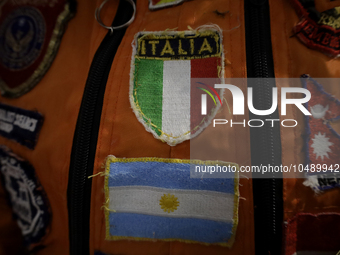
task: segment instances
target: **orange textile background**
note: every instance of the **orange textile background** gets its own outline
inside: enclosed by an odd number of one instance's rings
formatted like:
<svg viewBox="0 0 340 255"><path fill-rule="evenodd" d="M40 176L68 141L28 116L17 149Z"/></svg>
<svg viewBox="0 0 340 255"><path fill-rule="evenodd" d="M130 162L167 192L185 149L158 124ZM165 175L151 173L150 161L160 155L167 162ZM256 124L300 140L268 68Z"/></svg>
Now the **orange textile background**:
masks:
<svg viewBox="0 0 340 255"><path fill-rule="evenodd" d="M121 158L150 157L190 159L190 140L172 147L154 138L138 121L131 108L129 100L130 67L132 52L131 44L134 39L135 34L141 31L162 31L169 29L179 31L194 29L202 25L217 24L223 31L223 43L225 51L226 63L225 73L227 77L246 77L246 66L243 6L243 1L228 1L218 0L214 1L199 0L185 2L180 5L155 11L149 11L147 1L138 1L136 19L128 28L113 62L106 89L104 101L94 169L94 174L103 171L102 167L108 154ZM104 195L104 177L95 177L92 181L92 187L90 233L90 251L99 250L108 254L219 254L254 254L253 206L252 197L252 180L240 179L240 190L239 223L236 233L236 241L231 249L213 245L186 244L179 242L169 242L159 241L155 242L135 241L111 241L105 240L105 223L104 212L101 208L105 200ZM240 164L249 163L250 159L250 144L248 128L240 129L225 129L224 135L229 146L227 152L228 161ZM208 142L207 138L213 134L213 130L208 128L194 140L200 140L204 142ZM230 11L223 16L216 14L216 10L221 13ZM246 91L246 85L240 89Z"/></svg>
<svg viewBox="0 0 340 255"><path fill-rule="evenodd" d="M41 254L57 255L69 253L67 192L70 158L74 133L78 114L88 73L94 54L106 33L94 19L94 11L101 1L78 1L77 11L73 19L69 21L58 52L49 70L36 87L26 94L16 99L0 98L1 103L18 107L28 110L40 112L44 117L44 122L35 149L31 150L13 141L0 137L0 143L9 147L12 151L32 164L36 171L37 176L45 190L51 206L52 220L47 235L42 242L45 248L36 253ZM0 211L1 219L0 223L1 233L7 235L0 235L0 238L4 237L4 245L0 247L0 254L23 254L20 251L16 252L6 243L9 239L19 248L22 241L14 227L15 221L11 225L5 220L10 218L11 211L9 207L1 206ZM102 14L114 14L118 4L114 4Z"/></svg>
<svg viewBox="0 0 340 255"><path fill-rule="evenodd" d="M276 78L298 78L303 74L308 74L313 78L340 78L340 63L338 59L333 59L318 51L310 49L293 36L292 28L300 20L295 10L288 0L270 0L271 29L275 74ZM318 195L309 187L303 185L304 179L284 179L284 215L286 220L292 217L299 212L319 213L322 212L340 212L340 189L333 189ZM287 114L286 118L296 119L300 124L293 130L281 128L282 160L282 165L296 165L305 163L305 155L303 149L304 121L304 117L297 108L288 108ZM320 12L334 7L337 4L329 1L316 1L316 8ZM337 84L327 84L323 86L327 92L340 99L340 91ZM277 82L279 88L288 85Z"/></svg>

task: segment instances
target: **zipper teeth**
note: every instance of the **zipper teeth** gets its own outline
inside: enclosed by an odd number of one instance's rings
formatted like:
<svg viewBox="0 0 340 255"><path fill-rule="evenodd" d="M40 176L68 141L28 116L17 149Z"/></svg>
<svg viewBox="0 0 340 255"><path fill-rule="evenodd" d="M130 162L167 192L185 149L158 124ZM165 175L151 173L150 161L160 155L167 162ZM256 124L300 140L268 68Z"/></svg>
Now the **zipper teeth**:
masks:
<svg viewBox="0 0 340 255"><path fill-rule="evenodd" d="M71 201L73 209L73 214L78 216L74 217L70 214L72 218L72 223L73 229L78 228L79 234L86 230L83 225L84 220L82 212L84 207L84 199L78 199L84 196L83 192L86 186L87 178L87 171L85 171L89 162L89 151L92 129L87 128L87 125L92 128L93 123L95 104L95 100L89 100L89 95L94 99L98 99L99 87L93 80L101 82L102 76L100 69L102 66L101 60L105 59L105 55L101 54L97 61L93 63L95 70L93 70L93 76L89 77L90 83L86 86L87 90L84 94L84 106L83 104L79 116L80 121L79 123L80 129L78 130L79 136L76 146L77 150L74 156L75 160L73 176L74 176L73 189ZM75 246L74 252L83 248ZM78 244L80 240L74 240L74 244ZM75 234L76 238L79 235Z"/></svg>
<svg viewBox="0 0 340 255"><path fill-rule="evenodd" d="M101 115L102 104L107 80L113 59L120 43L125 33L126 28L116 31L111 35L108 33L99 47L93 59L86 84L77 122L72 151L69 176L68 197L69 223L70 247L70 254L75 254L80 255L89 254L89 224L91 192L91 186L92 182L87 177L93 173L93 167L96 148ZM116 16L114 20L114 24L121 24L127 21L131 15L131 6L125 1L121 1L118 8Z"/></svg>
<svg viewBox="0 0 340 255"><path fill-rule="evenodd" d="M282 208L282 179L277 179L283 176L273 175L268 175L266 179L256 179L253 181L255 210L255 226L256 254L281 254ZM245 4L246 16L246 26L249 43L247 43L247 61L250 60L247 66L250 70L248 77L270 78L274 76L273 64L271 52L271 47L270 28L267 24L269 15L268 0L262 1L250 0L246 0ZM279 128L273 128L265 126L257 130L251 130L252 153L256 154L256 158L252 158L252 164L257 165L264 164L281 165L281 149ZM272 81L265 79L257 79L251 82L254 89L254 105L258 109L270 109L272 101L272 89L275 85ZM274 112L272 115L263 117L263 119L273 118L278 119L278 113ZM257 152L259 147L262 152ZM262 119L259 115L255 117Z"/></svg>
<svg viewBox="0 0 340 255"><path fill-rule="evenodd" d="M94 116L96 103L103 77L103 70L105 70L103 63L107 63L109 54L106 46L103 51L99 52L100 54L92 63L93 68L90 73L84 94L83 101L78 119L77 127L81 127L76 131L78 135L76 142L74 145L75 150L74 159L73 170L72 194L70 194L70 215L71 224L70 228L73 241L71 248L71 254L79 254L78 251L84 251L83 242L81 233L88 232L87 226L83 222L88 220L84 214L85 204L86 188L91 185L91 181L87 179L90 154L91 139L93 132L92 128L94 124Z"/></svg>

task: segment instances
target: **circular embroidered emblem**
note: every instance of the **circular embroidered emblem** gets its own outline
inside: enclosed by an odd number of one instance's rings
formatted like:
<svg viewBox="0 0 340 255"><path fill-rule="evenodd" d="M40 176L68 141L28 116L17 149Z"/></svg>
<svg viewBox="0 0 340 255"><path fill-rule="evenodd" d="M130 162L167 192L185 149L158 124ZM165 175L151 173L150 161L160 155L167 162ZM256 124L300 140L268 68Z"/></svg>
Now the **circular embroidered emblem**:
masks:
<svg viewBox="0 0 340 255"><path fill-rule="evenodd" d="M173 195L169 194L164 194L161 198L159 203L161 207L164 211L169 213L175 211L173 210L177 210L177 208L179 205L179 203L178 198Z"/></svg>
<svg viewBox="0 0 340 255"><path fill-rule="evenodd" d="M26 6L16 9L6 17L0 28L0 63L5 67L11 70L17 71L25 69L33 63L40 55L44 41L46 32L46 27L44 18L40 12L40 11L33 7Z"/></svg>

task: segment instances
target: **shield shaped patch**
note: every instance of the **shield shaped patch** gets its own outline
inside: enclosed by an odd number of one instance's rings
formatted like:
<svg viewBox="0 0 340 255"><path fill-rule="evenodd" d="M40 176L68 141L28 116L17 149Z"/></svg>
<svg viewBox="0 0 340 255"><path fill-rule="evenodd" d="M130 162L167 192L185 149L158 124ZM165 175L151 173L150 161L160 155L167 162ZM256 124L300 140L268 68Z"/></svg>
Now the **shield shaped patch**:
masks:
<svg viewBox="0 0 340 255"><path fill-rule="evenodd" d="M218 29L213 29L209 26L200 28L194 31L181 31L143 32L136 34L133 46L130 80L130 100L132 108L138 119L153 136L173 146L198 135L211 121L222 104L222 89L214 89L214 84L223 83L224 69L222 37Z"/></svg>
<svg viewBox="0 0 340 255"><path fill-rule="evenodd" d="M2 2L5 4L1 7L0 28L0 87L2 95L9 97L17 97L22 95L30 90L40 81L51 65L53 60L57 53L60 42L68 20L73 16L75 5L73 1L64 0L58 1L38 0L40 1L24 0Z"/></svg>
<svg viewBox="0 0 340 255"><path fill-rule="evenodd" d="M8 200L12 208L14 218L15 218L23 236L24 243L30 250L41 244L42 239L48 233L51 216L49 203L45 192L36 175L35 170L31 164L12 152L11 150L4 146L0 146L0 181L7 194Z"/></svg>

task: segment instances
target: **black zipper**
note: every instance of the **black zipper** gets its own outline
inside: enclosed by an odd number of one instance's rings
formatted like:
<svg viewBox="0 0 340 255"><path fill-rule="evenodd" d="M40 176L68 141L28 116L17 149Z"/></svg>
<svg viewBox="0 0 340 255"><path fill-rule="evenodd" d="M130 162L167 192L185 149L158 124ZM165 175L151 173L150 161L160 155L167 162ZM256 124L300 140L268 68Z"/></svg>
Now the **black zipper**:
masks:
<svg viewBox="0 0 340 255"><path fill-rule="evenodd" d="M89 227L91 196L91 180L87 177L93 174L93 168L95 155L103 101L106 85L112 62L127 28L116 30L112 33L108 32L97 50L92 62L88 75L77 121L73 144L69 173L69 178L67 195L68 203L69 227L70 255L84 255L89 254ZM120 1L118 9L112 25L117 26L125 23L131 18L133 11L131 5L126 1Z"/></svg>
<svg viewBox="0 0 340 255"><path fill-rule="evenodd" d="M247 72L248 80L248 87L253 87L253 101L255 109L269 109L272 104L272 89L275 85L275 79L262 79L265 78L274 78L274 71L271 40L270 26L269 7L268 0L245 0L245 17L246 39ZM267 254L281 254L282 250L283 205L282 192L282 173L276 173L274 174L253 174L254 224L255 222L255 252L260 255ZM273 128L269 125L265 125L260 128L250 128L251 141L252 165L257 166L264 165L281 166L281 151L280 126L275 124ZM268 116L258 116L250 113L250 119L280 119L277 109L274 113Z"/></svg>

